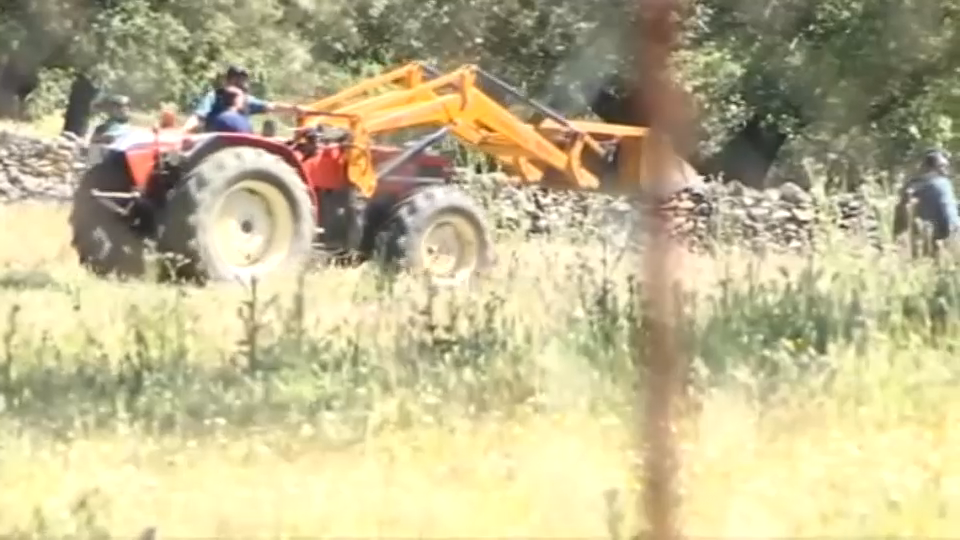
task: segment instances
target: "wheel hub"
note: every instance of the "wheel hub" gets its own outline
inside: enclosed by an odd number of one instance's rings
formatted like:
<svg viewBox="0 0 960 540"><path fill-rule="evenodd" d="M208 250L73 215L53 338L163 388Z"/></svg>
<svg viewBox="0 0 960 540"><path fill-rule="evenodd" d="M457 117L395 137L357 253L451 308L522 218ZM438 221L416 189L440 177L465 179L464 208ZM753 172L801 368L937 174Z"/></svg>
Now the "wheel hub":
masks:
<svg viewBox="0 0 960 540"><path fill-rule="evenodd" d="M468 220L458 215L443 216L433 223L424 234L421 249L421 258L425 270L433 277L445 280L457 280L474 271L479 261L479 248L480 240L475 229Z"/></svg>
<svg viewBox="0 0 960 540"><path fill-rule="evenodd" d="M282 259L289 251L293 238L293 217L287 200L279 190L266 182L249 180L238 183L224 195L219 205L216 223L215 244L225 261L238 268L248 268Z"/></svg>

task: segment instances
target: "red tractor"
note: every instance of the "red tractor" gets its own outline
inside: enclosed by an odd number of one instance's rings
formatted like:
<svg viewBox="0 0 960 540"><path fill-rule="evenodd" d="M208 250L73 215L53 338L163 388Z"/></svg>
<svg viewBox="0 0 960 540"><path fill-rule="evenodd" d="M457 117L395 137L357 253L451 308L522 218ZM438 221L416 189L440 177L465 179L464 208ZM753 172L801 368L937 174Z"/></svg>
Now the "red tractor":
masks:
<svg viewBox="0 0 960 540"><path fill-rule="evenodd" d="M639 194L652 178L652 150L648 128L570 120L475 65L466 65L444 75L426 64L416 62L363 81L310 105L298 120L297 136L288 141L264 136L224 133L185 135L174 130L131 132L91 155L92 162L77 191L71 219L75 247L82 263L100 274L143 274L145 247L149 240L164 259L165 278L248 281L282 267L300 266L317 250L335 259L357 262L370 259L427 273L436 284L458 284L491 264L491 235L478 208L467 195L449 184L452 168L447 160L428 153L428 148L450 133L465 145L494 158L523 183L566 190L592 190ZM401 149L375 145L376 136L439 126L438 130ZM677 167L665 180L678 186L700 181L696 172L679 155L672 156ZM537 112L537 122L523 122L508 106L486 94L490 88ZM395 89L373 94L387 85Z"/></svg>
<svg viewBox="0 0 960 540"><path fill-rule="evenodd" d="M151 244L162 260L161 279L246 282L282 268L300 268L320 252L326 258L357 263L369 260L427 273L436 284L458 284L491 263L491 237L480 210L466 194L449 184L453 170L449 160L427 150L447 133L443 129L404 147L371 147L367 151L376 167L376 186L372 193L361 193L348 178L351 132L326 126L301 129L292 140L233 133L185 134L176 130L133 131L113 141L87 169L77 189L70 218L73 240L81 264L99 275L140 276L145 274L147 246Z"/></svg>

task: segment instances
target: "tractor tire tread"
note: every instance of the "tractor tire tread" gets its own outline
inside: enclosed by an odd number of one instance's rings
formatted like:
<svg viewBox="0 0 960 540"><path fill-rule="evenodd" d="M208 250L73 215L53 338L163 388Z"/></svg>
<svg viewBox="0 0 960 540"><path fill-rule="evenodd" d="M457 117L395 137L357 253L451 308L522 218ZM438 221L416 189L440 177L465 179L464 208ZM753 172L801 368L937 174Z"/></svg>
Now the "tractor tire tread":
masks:
<svg viewBox="0 0 960 540"><path fill-rule="evenodd" d="M94 190L109 191L128 191L131 185L125 163L121 156L109 156L84 171L74 192L68 222L71 232L71 246L77 254L80 265L100 277L139 278L146 274L145 240L117 215L107 208L91 194Z"/></svg>
<svg viewBox="0 0 960 540"><path fill-rule="evenodd" d="M492 252L493 240L482 210L468 194L456 187L445 185L436 185L416 189L395 204L391 215L376 234L375 258L383 268L392 271L413 270L419 266L417 246L422 235L428 228L438 214L452 211L468 219L477 231L480 244L476 272L481 274L494 264L494 257Z"/></svg>
<svg viewBox="0 0 960 540"><path fill-rule="evenodd" d="M180 185L169 193L157 245L169 260L172 254L180 260L172 262L177 268L173 273L176 278L202 282L232 280L248 281L250 276L236 275L217 263L217 259L200 239L204 230L209 228L209 220L215 219L208 210L225 189L239 180L254 177L269 178L287 197L297 222L294 227L294 242L288 260L302 261L310 257L314 232L313 205L307 187L294 169L278 156L264 149L245 146L233 146L219 150L200 161L184 177Z"/></svg>

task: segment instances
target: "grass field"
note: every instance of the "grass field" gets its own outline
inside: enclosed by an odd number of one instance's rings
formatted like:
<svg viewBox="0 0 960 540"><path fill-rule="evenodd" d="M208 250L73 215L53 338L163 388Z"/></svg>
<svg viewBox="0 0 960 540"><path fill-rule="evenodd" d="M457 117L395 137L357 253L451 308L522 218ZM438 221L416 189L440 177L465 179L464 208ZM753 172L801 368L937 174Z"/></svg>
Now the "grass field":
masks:
<svg viewBox="0 0 960 540"><path fill-rule="evenodd" d="M598 254L551 243L502 244L497 278L468 291L432 295L412 279L386 283L367 270L329 270L272 282L253 292L225 285L199 290L94 281L76 266L68 244L65 209L37 204L0 208L0 430L0 536L133 538L147 526L158 526L161 537L602 537L635 531L632 437L630 331L637 319L627 264L606 265ZM851 252L840 242L820 256L755 258L732 252L716 260L692 256L685 264L690 289L684 334L696 358L693 381L700 414L682 419L684 529L688 535L717 537L949 535L960 529L960 463L949 450L960 444L960 397L956 392L957 273L923 264L907 265L893 256ZM608 493L620 494L622 519L606 503Z"/></svg>

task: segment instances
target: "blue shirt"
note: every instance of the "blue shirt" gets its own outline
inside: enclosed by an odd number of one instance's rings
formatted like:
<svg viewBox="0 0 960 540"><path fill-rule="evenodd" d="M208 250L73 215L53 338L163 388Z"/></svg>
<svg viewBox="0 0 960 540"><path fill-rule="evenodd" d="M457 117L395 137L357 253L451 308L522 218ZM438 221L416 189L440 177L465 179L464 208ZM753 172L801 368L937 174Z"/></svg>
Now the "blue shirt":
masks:
<svg viewBox="0 0 960 540"><path fill-rule="evenodd" d="M199 118L206 119L213 113L217 103L217 90L212 90L203 96L194 109L193 114ZM268 102L251 95L245 95L246 104L242 113L246 115L262 114L267 112L268 106Z"/></svg>
<svg viewBox="0 0 960 540"><path fill-rule="evenodd" d="M208 122L207 130L214 132L254 133L252 125L248 116L238 111L232 110L222 112L211 118Z"/></svg>
<svg viewBox="0 0 960 540"><path fill-rule="evenodd" d="M917 198L914 217L933 225L934 239L942 241L960 228L960 211L958 211L958 202L951 181L943 175L932 173L928 173L912 180L904 187L900 194L900 199L895 212L894 234L898 235L906 230L909 225L907 222L906 207L910 198Z"/></svg>

